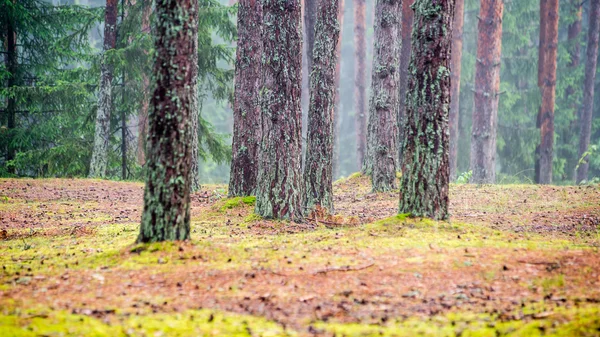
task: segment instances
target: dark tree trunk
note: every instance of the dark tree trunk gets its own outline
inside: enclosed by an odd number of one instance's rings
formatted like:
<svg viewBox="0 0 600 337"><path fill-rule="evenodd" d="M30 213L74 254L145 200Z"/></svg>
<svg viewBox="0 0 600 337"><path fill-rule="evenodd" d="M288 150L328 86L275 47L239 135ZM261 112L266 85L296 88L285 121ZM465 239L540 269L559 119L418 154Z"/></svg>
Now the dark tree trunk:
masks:
<svg viewBox="0 0 600 337"><path fill-rule="evenodd" d="M496 140L499 91L500 79L502 23L503 0L482 0L481 3L478 27L478 38L476 72L475 77L474 107L472 119L472 132L470 158L470 164L472 172L471 183L493 183L495 179Z"/></svg>
<svg viewBox="0 0 600 337"><path fill-rule="evenodd" d="M17 35L16 28L10 17L8 17L5 23L6 45L6 54L5 63L8 74L7 86L9 90L13 89L20 83L20 75L18 67ZM5 115L6 125L8 132L13 132L16 127L16 118L17 102L14 95L10 95L6 98L7 104ZM16 155L16 149L9 140L6 150L6 160L9 161L14 159ZM9 167L9 172L14 173L13 167Z"/></svg>
<svg viewBox="0 0 600 337"><path fill-rule="evenodd" d="M354 110L356 123L357 145L357 152L358 168L362 166L366 149L366 129L367 125L366 104L366 42L365 38L366 24L366 7L365 0L354 0L354 26L355 70L354 96L355 102Z"/></svg>
<svg viewBox="0 0 600 337"><path fill-rule="evenodd" d="M101 63L101 75L98 93L98 103L95 127L94 144L90 167L89 177L105 178L108 164L108 154L110 142L110 118L112 107L112 91L113 67L107 63L103 55ZM116 25L118 9L117 0L106 0L104 36L104 43L103 47L104 53L116 47L116 37L117 29Z"/></svg>
<svg viewBox="0 0 600 337"><path fill-rule="evenodd" d="M310 79L310 101L308 118L307 143L304 177L304 197L305 213L310 212L318 205L329 211L333 211L333 194L332 189L333 169L334 116L336 91L335 82L339 36L338 13L338 0L319 0L316 16L314 49L312 67Z"/></svg>
<svg viewBox="0 0 600 337"><path fill-rule="evenodd" d="M406 110L405 138L403 156L399 213L409 213L415 216L424 216L436 219L448 219L449 169L449 141L448 118L451 82L449 69L451 56L452 26L455 0L415 0L413 7L415 11L413 27L412 54L409 69L410 74L407 92Z"/></svg>
<svg viewBox="0 0 600 337"><path fill-rule="evenodd" d="M156 10L157 21L155 43L155 59L153 71L155 86L151 100L152 110L149 117L149 141L146 185L144 197L144 208L138 242L151 242L169 240L185 240L189 238L190 230L191 150L193 104L198 74L197 58L192 56L197 55L198 49L197 33L198 23L198 2L194 0L161 0L156 2Z"/></svg>
<svg viewBox="0 0 600 337"><path fill-rule="evenodd" d="M148 115L150 96L150 80L148 75L144 72L141 75L142 78L143 90L142 94L143 96L138 114L138 128L137 151L137 160L138 164L143 166L146 161L146 143L148 131ZM150 34L150 15L152 11L152 4L147 0L145 0L143 4L142 19L141 29L143 33Z"/></svg>
<svg viewBox="0 0 600 337"><path fill-rule="evenodd" d="M403 131L405 111L406 92L407 88L409 74L408 70L411 54L411 41L413 18L413 11L411 7L415 0L402 0L402 22L400 30L401 42L400 61L399 100L398 125L399 130L398 161L400 167L402 160L403 136L404 132Z"/></svg>
<svg viewBox="0 0 600 337"><path fill-rule="evenodd" d="M229 185L229 197L254 195L258 170L258 151L261 139L261 122L259 98L261 69L262 43L261 39L262 15L261 1L257 0L240 0L238 10L238 35L236 63L234 103L233 112L234 118L231 171Z"/></svg>
<svg viewBox="0 0 600 337"><path fill-rule="evenodd" d="M312 71L313 53L314 46L315 42L315 34L316 36L315 26L317 11L318 0L304 0L304 9L303 9L305 37L304 36L306 54L307 56L307 67L310 83L310 72Z"/></svg>
<svg viewBox="0 0 600 337"><path fill-rule="evenodd" d="M338 20L339 24L339 31L336 49L336 60L337 58L335 74L335 86L336 90L335 97L334 122L334 148L333 171L333 180L339 173L339 164L340 160L339 155L339 136L341 124L340 113L340 87L341 53L344 15L345 5L345 0L339 0Z"/></svg>
<svg viewBox="0 0 600 337"><path fill-rule="evenodd" d="M539 47L543 49L543 61L540 88L542 95L542 101L538 118L541 137L539 148L539 179L537 182L541 184L548 184L552 183L552 173L554 130L554 113L557 63L558 32L559 10L559 0L540 0L544 5L546 16L544 20L544 33L543 31L544 38L539 40L545 43Z"/></svg>
<svg viewBox="0 0 600 337"><path fill-rule="evenodd" d="M400 40L398 29L400 29L402 0L378 0L376 4L374 29L375 29L373 66L372 68L371 95L369 107L369 119L367 141L367 148L363 164L363 172L371 175L373 191L380 192L387 191L397 188L396 182L398 129L399 69Z"/></svg>
<svg viewBox="0 0 600 337"><path fill-rule="evenodd" d="M598 50L600 31L600 0L591 0L587 49L587 56L585 72L583 107L580 122L579 158L582 158L588 150L590 142L591 134L592 117L594 97L594 87L598 54ZM577 168L577 181L578 183L587 179L589 164L587 155Z"/></svg>
<svg viewBox="0 0 600 337"><path fill-rule="evenodd" d="M284 3L277 0L263 0L263 30L262 37L263 49L260 100L262 127L262 138L259 159L259 169L256 192L256 213L262 217L298 220L302 220L301 161L301 132L302 128L300 98L301 100L302 50L301 14L300 0L290 0Z"/></svg>
<svg viewBox="0 0 600 337"><path fill-rule="evenodd" d="M463 33L464 13L464 0L456 0L453 28L451 71L451 100L449 120L450 134L450 152L449 150L450 179L455 180L457 176L458 141L459 131L459 120L460 104L459 106L460 92L461 64L462 58Z"/></svg>

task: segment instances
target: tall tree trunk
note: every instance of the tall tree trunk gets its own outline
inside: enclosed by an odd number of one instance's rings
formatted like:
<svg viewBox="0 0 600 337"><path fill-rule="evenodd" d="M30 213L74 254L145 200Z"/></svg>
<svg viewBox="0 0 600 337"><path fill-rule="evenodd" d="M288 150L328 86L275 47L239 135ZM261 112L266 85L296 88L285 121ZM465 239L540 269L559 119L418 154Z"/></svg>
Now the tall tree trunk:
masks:
<svg viewBox="0 0 600 337"><path fill-rule="evenodd" d="M398 57L400 50L399 27L400 29L402 0L378 0L376 4L374 30L375 28L374 54L372 70L371 93L369 108L369 119L367 141L367 148L363 165L363 172L371 174L373 191L379 192L391 190L397 188L396 177L398 154L397 144L398 138L398 118L399 62Z"/></svg>
<svg viewBox="0 0 600 337"><path fill-rule="evenodd" d="M411 7L415 0L402 0L402 22L400 30L401 46L399 64L400 72L399 89L398 128L399 132L398 155L398 163L400 167L402 162L403 136L404 121L406 101L406 94L409 74L408 70L411 54L411 41L413 18L413 10Z"/></svg>
<svg viewBox="0 0 600 337"><path fill-rule="evenodd" d="M450 152L449 150L450 179L455 180L457 176L458 142L459 130L459 120L460 104L459 106L460 92L461 64L462 58L463 35L464 13L464 0L456 0L453 27L452 49L451 72L451 101L449 118L450 134Z"/></svg>
<svg viewBox="0 0 600 337"><path fill-rule="evenodd" d="M340 93L341 59L342 38L345 4L345 0L339 0L338 20L339 26L339 30L338 39L336 47L336 57L335 84L336 91L335 96L334 123L334 148L333 171L333 179L339 175L339 164L340 160L339 149L339 136L341 124L340 114L341 110L340 103Z"/></svg>
<svg viewBox="0 0 600 337"><path fill-rule="evenodd" d="M449 69L451 56L452 30L452 22L455 0L415 0L412 48L412 54L409 69L410 73L406 101L404 156L400 192L400 213L409 213L415 216L425 216L437 219L448 219L449 169L449 146L448 115L450 100L450 90L451 82Z"/></svg>
<svg viewBox="0 0 600 337"><path fill-rule="evenodd" d="M591 0L590 11L587 49L587 56L585 72L583 107L580 122L579 158L582 158L588 150L590 144L593 106L594 98L594 87L598 54L598 50L600 31L600 0ZM578 183L587 179L589 164L587 155L577 169L577 181Z"/></svg>
<svg viewBox="0 0 600 337"><path fill-rule="evenodd" d="M90 166L89 177L96 178L105 178L108 164L108 156L110 141L110 117L112 109L112 89L113 67L107 63L103 54L101 65L101 75L98 96L98 101L94 139L94 144ZM104 43L103 47L104 53L116 47L116 37L117 29L116 25L117 19L117 0L106 0L104 36Z"/></svg>
<svg viewBox="0 0 600 337"><path fill-rule="evenodd" d="M354 109L356 122L357 146L357 154L358 166L359 168L363 165L366 148L366 131L367 126L366 103L366 42L365 38L366 28L366 0L353 0L354 14L354 29L355 67L355 75L354 92L355 104Z"/></svg>
<svg viewBox="0 0 600 337"><path fill-rule="evenodd" d="M495 177L496 139L500 77L502 24L503 6L503 0L482 0L481 3L478 27L478 35L477 58L475 80L474 105L472 120L472 132L470 158L470 164L472 172L471 183L494 183Z"/></svg>
<svg viewBox="0 0 600 337"><path fill-rule="evenodd" d="M6 54L5 63L8 74L7 86L9 90L13 89L20 84L20 76L18 64L17 33L15 25L13 21L9 16L4 23L6 35ZM13 132L16 127L16 118L17 102L14 95L9 95L6 99L7 103L6 112L6 126L9 132ZM9 140L6 150L6 161L10 161L14 159L16 155L16 149ZM13 167L9 167L9 172L14 173Z"/></svg>
<svg viewBox="0 0 600 337"><path fill-rule="evenodd" d="M144 200L144 208L138 242L151 242L169 240L189 240L190 228L190 210L191 140L193 104L198 74L197 59L189 56L198 54L198 2L194 0L158 0L156 4L157 21L155 43L155 59L153 71L153 77L156 82L151 101L152 110L149 117L150 122L147 173Z"/></svg>
<svg viewBox="0 0 600 337"><path fill-rule="evenodd" d="M568 34L567 43L570 60L568 64L568 69L570 73L575 73L580 65L581 57L581 47L580 36L582 29L582 2L579 0L570 0L570 15L575 16L575 21L568 25ZM578 119L579 103L577 97L572 97L576 92L576 86L568 85L565 91L565 99L571 102L570 107L573 113L573 119L569 126L560 137L569 138L578 132ZM574 181L576 181L577 172L573 169L571 172Z"/></svg>
<svg viewBox="0 0 600 337"><path fill-rule="evenodd" d="M238 38L236 56L234 104L233 111L234 119L231 168L229 186L229 197L254 195L258 170L258 154L261 138L261 120L259 99L261 68L262 44L261 38L262 22L262 9L260 0L240 0L238 10Z"/></svg>
<svg viewBox="0 0 600 337"><path fill-rule="evenodd" d="M544 22L544 32L539 34L545 37L539 41L544 41L544 45L539 46L543 49L543 61L540 88L542 95L542 101L540 109L540 114L538 118L541 137L539 149L539 179L537 182L541 184L548 184L552 183L552 172L554 132L554 112L556 80L558 38L559 0L539 0L546 3L544 6L546 15Z"/></svg>
<svg viewBox="0 0 600 337"><path fill-rule="evenodd" d="M199 130L200 108L199 100L198 83L196 78L191 89L192 95L190 105L191 131L191 167L190 180L191 192L198 192L201 188L200 179L199 156L199 149L200 145L199 138L200 137ZM192 57L193 62L191 67L194 67L193 72L198 73L198 53Z"/></svg>
<svg viewBox="0 0 600 337"><path fill-rule="evenodd" d="M318 0L304 0L304 9L303 14L304 18L305 42L305 47L307 58L307 69L309 76L309 83L310 81L310 73L312 70L313 55L313 51L315 43L315 35L316 37L315 25L316 21Z"/></svg>
<svg viewBox="0 0 600 337"><path fill-rule="evenodd" d="M148 75L143 71L141 75L143 88L141 105L138 114L138 126L137 153L137 163L142 166L146 163L146 145L148 129L148 113L150 97L150 80ZM141 31L146 34L150 34L150 15L152 11L152 4L150 0L144 0L143 3ZM147 53L150 51L144 51Z"/></svg>
<svg viewBox="0 0 600 337"><path fill-rule="evenodd" d="M338 0L319 0L316 16L315 29L314 54L310 79L310 102L308 118L307 145L304 178L304 198L305 212L308 213L318 205L330 211L333 211L333 193L332 189L333 175L333 151L334 129L334 117L336 90L335 83L339 36L338 13Z"/></svg>
<svg viewBox="0 0 600 337"><path fill-rule="evenodd" d="M259 152L259 169L256 192L256 213L266 218L302 220L301 147L301 84L302 40L300 0L290 0L284 3L277 0L263 0L263 29L262 38L263 48L260 99L262 130L261 150Z"/></svg>

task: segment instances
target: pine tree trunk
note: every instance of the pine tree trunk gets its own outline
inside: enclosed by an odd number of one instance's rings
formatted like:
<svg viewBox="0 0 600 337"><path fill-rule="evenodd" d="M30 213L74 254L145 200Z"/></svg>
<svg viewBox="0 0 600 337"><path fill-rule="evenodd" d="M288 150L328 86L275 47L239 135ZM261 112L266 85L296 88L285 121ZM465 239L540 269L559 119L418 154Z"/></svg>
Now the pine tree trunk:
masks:
<svg viewBox="0 0 600 337"><path fill-rule="evenodd" d="M424 216L436 219L448 219L449 169L449 139L448 120L451 80L449 71L451 55L452 27L455 0L415 0L412 48L412 53L409 69L410 74L406 102L406 114L404 153L400 191L400 213L409 213L415 216Z"/></svg>
<svg viewBox="0 0 600 337"><path fill-rule="evenodd" d="M148 75L144 72L141 75L143 88L141 105L138 114L138 126L137 153L137 163L142 166L146 163L146 145L148 129L148 113L150 97L150 80ZM150 15L152 11L152 4L147 0L145 0L143 4L142 19L141 29L143 33L150 34Z"/></svg>
<svg viewBox="0 0 600 337"><path fill-rule="evenodd" d="M230 197L254 195L258 170L258 154L261 138L261 120L259 99L261 68L262 44L261 38L262 22L262 9L260 0L240 0L238 10L238 40L237 45L234 102L233 112L234 118L232 153L232 160L228 193Z"/></svg>
<svg viewBox="0 0 600 337"><path fill-rule="evenodd" d="M315 22L315 36L312 67L310 79L310 101L308 118L307 143L304 177L304 198L305 212L308 213L318 205L326 210L333 211L333 193L332 189L333 175L333 159L334 117L336 90L335 81L340 29L338 23L338 0L319 0Z"/></svg>
<svg viewBox="0 0 600 337"><path fill-rule="evenodd" d="M375 11L375 25L374 54L372 71L371 90L367 144L367 148L363 165L363 172L371 174L373 191L378 192L388 191L397 188L396 177L398 154L397 144L398 140L398 120L399 64L400 44L399 33L402 11L402 0L377 0Z"/></svg>
<svg viewBox="0 0 600 337"><path fill-rule="evenodd" d="M263 28L262 38L263 48L260 99L262 130L261 150L259 152L259 169L256 192L256 214L266 218L292 219L298 221L302 219L301 148L301 83L302 41L300 0L290 0L284 3L277 0L262 0Z"/></svg>
<svg viewBox="0 0 600 337"><path fill-rule="evenodd" d="M21 78L18 67L17 33L16 28L10 18L7 18L3 25L6 30L6 56L5 60L6 70L9 74L7 82L7 86L10 90L19 85L20 79ZM16 119L17 101L14 95L9 95L6 99L7 104L5 113L6 117L6 126L9 132L13 132L16 127ZM9 140L6 150L6 161L10 161L14 159L16 155L16 149ZM9 167L9 173L15 173L12 167Z"/></svg>
<svg viewBox="0 0 600 337"><path fill-rule="evenodd" d="M582 29L582 3L578 0L570 0L570 15L575 16L575 21L568 25L568 34L567 43L570 60L568 64L568 71L571 73L575 73L580 66L581 56L581 47L580 36ZM578 124L579 120L578 116L579 106L578 97L572 97L576 92L576 86L569 84L565 90L565 99L571 102L569 107L572 111L573 115L573 119L568 128L564 129L563 134L558 136L561 138L568 139L578 133ZM574 181L576 181L576 177L577 173L575 169L570 170ZM574 166L567 165L568 168L573 168ZM570 150L567 154L570 154ZM556 154L560 156L562 154Z"/></svg>
<svg viewBox="0 0 600 337"><path fill-rule="evenodd" d="M450 177L451 181L456 179L457 175L458 142L459 130L459 120L460 104L459 106L460 92L461 64L462 58L463 33L464 15L464 0L456 0L453 28L452 57L451 64L451 79L452 83L451 88L451 100L449 120L450 132Z"/></svg>
<svg viewBox="0 0 600 337"><path fill-rule="evenodd" d="M354 29L355 67L355 74L354 93L355 103L354 110L356 122L357 146L357 159L359 168L363 165L366 148L367 117L366 112L366 44L365 36L366 30L366 7L365 0L354 0L353 6L354 8Z"/></svg>
<svg viewBox="0 0 600 337"><path fill-rule="evenodd" d="M194 0L160 0L156 2L157 21L155 43L155 59L153 71L153 77L156 82L151 100L151 110L149 118L149 140L146 184L144 198L144 208L138 242L151 242L169 240L189 240L190 228L191 148L193 104L197 79L197 59L191 56L198 54L198 2Z"/></svg>
<svg viewBox="0 0 600 337"><path fill-rule="evenodd" d="M303 14L304 18L305 42L305 47L307 58L307 68L309 76L309 83L310 81L310 73L312 70L313 55L313 51L315 43L315 26L317 11L318 0L304 0L304 9Z"/></svg>
<svg viewBox="0 0 600 337"><path fill-rule="evenodd" d="M494 183L495 177L496 140L498 106L500 79L502 25L503 0L481 0L478 28L478 39L474 97L474 108L472 118L472 132L470 158L470 164L472 172L471 183Z"/></svg>
<svg viewBox="0 0 600 337"><path fill-rule="evenodd" d="M594 88L596 71L598 54L598 49L600 33L600 0L591 0L590 9L589 25L587 49L587 56L585 72L584 91L583 107L580 122L579 158L582 158L588 150L590 142L594 97ZM587 179L589 164L587 155L577 169L577 181L578 183Z"/></svg>
<svg viewBox="0 0 600 337"><path fill-rule="evenodd" d="M333 171L333 180L339 175L339 165L340 161L339 148L340 147L339 140L339 136L341 125L340 111L341 113L340 93L341 60L342 36L344 23L343 25L345 6L345 0L339 0L338 20L339 26L339 34L336 49L336 57L335 84L336 91L335 96L334 123L334 148Z"/></svg>
<svg viewBox="0 0 600 337"><path fill-rule="evenodd" d="M539 178L538 183L543 184L548 184L552 183L552 172L554 132L554 114L556 79L558 38L559 0L539 0L545 3L544 7L547 14L545 20L543 37L544 45L540 46L543 50L543 71L541 79L540 88L542 95L542 100L539 118L538 116L541 138L539 149Z"/></svg>
<svg viewBox="0 0 600 337"><path fill-rule="evenodd" d="M199 149L200 145L199 138L199 126L200 112L198 87L197 78L192 84L192 89L191 87L192 95L190 105L191 131L191 173L190 180L191 192L198 192L201 188L200 179L199 156ZM191 71L198 73L198 56L196 53L191 66L196 68Z"/></svg>
<svg viewBox="0 0 600 337"><path fill-rule="evenodd" d="M400 33L401 38L400 65L399 100L398 125L399 132L398 157L399 167L402 162L403 134L405 110L406 94L409 74L408 70L411 54L411 41L413 18L413 11L411 7L415 0L403 0L402 5L402 21Z"/></svg>
<svg viewBox="0 0 600 337"><path fill-rule="evenodd" d="M108 164L108 154L110 142L110 117L112 109L112 91L113 67L107 63L103 56L101 63L101 75L98 93L98 101L94 139L94 144L90 166L89 178L105 178ZM116 47L116 38L117 28L116 26L118 6L117 0L106 0L104 36L104 53Z"/></svg>

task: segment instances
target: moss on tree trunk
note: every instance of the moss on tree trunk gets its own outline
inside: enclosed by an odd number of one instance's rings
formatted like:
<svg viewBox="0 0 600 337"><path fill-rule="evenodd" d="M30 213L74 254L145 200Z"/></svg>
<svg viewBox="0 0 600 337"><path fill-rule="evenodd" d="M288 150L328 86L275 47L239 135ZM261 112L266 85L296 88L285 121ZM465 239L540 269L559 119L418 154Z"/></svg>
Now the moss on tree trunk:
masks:
<svg viewBox="0 0 600 337"><path fill-rule="evenodd" d="M399 71L400 40L398 29L400 28L402 12L402 0L378 0L375 9L375 26L374 53L371 86L371 95L369 105L369 118L367 140L367 147L363 164L363 172L371 175L373 191L379 192L391 190L397 188L396 175L398 156L398 129Z"/></svg>
<svg viewBox="0 0 600 337"><path fill-rule="evenodd" d="M157 24L155 34L155 60L153 70L154 87L151 102L151 111L149 117L149 140L146 184L144 196L144 206L138 242L151 242L169 240L185 240L189 238L190 226L191 150L193 106L198 72L196 55L198 51L197 31L198 19L198 2L194 0L158 0L156 6Z"/></svg>
<svg viewBox="0 0 600 337"><path fill-rule="evenodd" d="M303 180L305 194L304 199L305 211L309 212L317 205L332 211L333 207L333 194L332 190L333 170L334 111L336 106L335 102L336 90L335 83L339 35L338 12L339 0L319 0L316 12L315 36L312 65L312 69L310 73L310 101L308 118L307 141L307 146Z"/></svg>
<svg viewBox="0 0 600 337"><path fill-rule="evenodd" d="M256 213L263 217L302 220L301 161L301 133L302 129L301 112L301 83L302 41L300 0L262 0L263 26L262 38L263 48L260 98L262 135L256 193Z"/></svg>
<svg viewBox="0 0 600 337"><path fill-rule="evenodd" d="M412 34L412 54L409 69L410 74L407 93L403 153L402 174L400 192L400 213L409 213L415 216L424 216L436 219L446 219L448 214L449 168L449 139L448 120L450 100L450 73L449 69L451 55L452 21L454 10L454 0L416 0L413 6L415 12Z"/></svg>
<svg viewBox="0 0 600 337"><path fill-rule="evenodd" d="M238 36L236 57L234 104L233 110L234 120L232 150L232 159L229 186L229 197L254 195L258 170L258 151L261 139L260 105L259 100L262 48L261 34L262 28L262 6L260 0L240 0L238 7Z"/></svg>

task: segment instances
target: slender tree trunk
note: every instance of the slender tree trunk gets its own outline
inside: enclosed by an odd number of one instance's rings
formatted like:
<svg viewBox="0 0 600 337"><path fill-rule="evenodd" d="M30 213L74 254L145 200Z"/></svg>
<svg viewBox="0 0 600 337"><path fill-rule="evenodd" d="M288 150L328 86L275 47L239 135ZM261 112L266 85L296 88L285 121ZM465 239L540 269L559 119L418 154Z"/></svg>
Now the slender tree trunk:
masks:
<svg viewBox="0 0 600 337"><path fill-rule="evenodd" d="M262 127L262 139L259 154L259 171L257 181L256 204L256 214L268 218L302 220L301 145L301 84L302 40L300 0L290 0L284 3L277 0L262 0L263 26L262 41L263 45L262 66L262 87L260 91L260 100Z"/></svg>
<svg viewBox="0 0 600 337"><path fill-rule="evenodd" d="M201 188L200 179L199 156L199 149L200 145L199 138L199 127L200 111L198 85L197 78L193 81L191 90L192 94L190 105L191 131L191 174L190 178L191 182L191 192L198 192ZM196 53L192 59L192 63L191 67L193 67L192 72L198 74L198 54Z"/></svg>
<svg viewBox="0 0 600 337"><path fill-rule="evenodd" d="M580 123L579 158L582 158L588 150L590 143L594 96L594 86L597 63L600 32L600 0L591 0L590 11L587 50L587 56L585 73L583 106ZM577 181L578 183L587 179L589 164L587 155L577 169Z"/></svg>
<svg viewBox="0 0 600 337"><path fill-rule="evenodd" d="M374 52L371 87L371 95L369 107L368 141L366 153L363 165L363 172L371 174L373 191L379 192L391 190L397 188L396 177L398 154L397 144L398 140L398 117L399 63L398 56L401 49L398 29L400 29L402 0L378 0L375 9L375 26Z"/></svg>
<svg viewBox="0 0 600 337"><path fill-rule="evenodd" d="M472 175L471 182L476 183L493 183L495 179L496 140L499 91L500 79L502 23L503 5L503 0L482 0L481 3L478 27L478 35L477 58L475 80L474 107L472 121L472 131L470 161Z"/></svg>
<svg viewBox="0 0 600 337"><path fill-rule="evenodd" d="M6 40L6 54L5 63L8 74L7 86L10 90L19 85L20 80L20 76L18 64L17 35L16 28L13 22L9 16L4 24L5 24ZM16 127L16 118L17 102L14 95L9 95L6 99L7 103L6 112L6 126L9 132L13 132ZM9 140L6 150L6 161L10 161L14 159L16 155L16 149ZM14 173L13 169L9 168L10 173Z"/></svg>
<svg viewBox="0 0 600 337"><path fill-rule="evenodd" d="M125 93L126 81L124 68L121 73L121 112L120 116L121 122L121 176L122 180L127 180L127 112L125 109ZM126 12L125 1L121 0L121 25L123 24ZM129 2L127 6L132 6Z"/></svg>
<svg viewBox="0 0 600 337"><path fill-rule="evenodd" d="M261 138L261 120L259 99L261 68L262 44L261 38L262 22L262 9L260 0L240 0L238 10L238 38L236 56L236 64L234 102L233 112L234 118L231 171L229 185L229 197L254 195L258 170L258 154Z"/></svg>
<svg viewBox="0 0 600 337"><path fill-rule="evenodd" d="M334 148L333 171L333 180L339 175L339 165L340 161L339 148L340 147L339 140L339 136L341 124L340 114L341 110L340 95L341 58L341 56L343 25L345 5L345 0L339 0L338 20L339 24L339 34L336 49L336 56L335 85L336 90L335 97L334 122Z"/></svg>
<svg viewBox="0 0 600 337"><path fill-rule="evenodd" d="M539 46L543 49L543 60L541 81L540 86L540 90L542 94L542 101L540 109L540 114L538 118L541 136L539 151L539 178L538 183L543 184L548 184L552 183L552 173L554 130L554 112L556 80L558 38L559 0L539 0L546 3L543 6L546 12L546 16L544 20L544 28L543 37L539 40L544 41L544 45Z"/></svg>
<svg viewBox="0 0 600 337"><path fill-rule="evenodd" d="M310 72L312 71L313 53L314 46L315 42L315 35L316 37L315 27L317 11L317 7L319 0L304 0L304 9L303 14L304 18L305 42L305 47L307 58L307 68L309 76L309 83L310 81Z"/></svg>
<svg viewBox="0 0 600 337"><path fill-rule="evenodd" d="M412 54L409 69L410 74L406 102L406 114L404 154L400 192L400 213L409 213L415 216L425 216L437 219L448 219L449 169L449 140L448 119L450 100L450 67L452 36L452 23L455 0L415 0L413 7L415 11L413 27Z"/></svg>
<svg viewBox="0 0 600 337"><path fill-rule="evenodd" d="M138 114L138 128L137 151L137 160L139 165L143 166L146 161L146 145L148 129L148 113L150 97L150 80L148 75L143 71L141 75L143 88L141 105ZM143 5L141 29L142 33L149 34L150 32L150 15L152 11L152 5L150 0L144 0Z"/></svg>
<svg viewBox="0 0 600 337"><path fill-rule="evenodd" d="M570 60L568 64L568 71L571 73L575 73L580 65L581 57L581 47L580 36L582 29L582 2L579 0L571 0L570 5L571 15L575 16L575 21L568 26L568 34L567 43ZM578 119L579 103L577 97L572 97L576 92L576 86L568 85L565 91L565 99L571 102L570 107L573 114L573 119L569 126L560 137L569 138L573 135L577 134L579 118ZM576 170L572 169L571 173L573 178L576 182Z"/></svg>
<svg viewBox="0 0 600 337"><path fill-rule="evenodd" d="M367 117L366 112L366 42L365 38L366 28L366 0L353 0L354 14L354 35L355 39L354 43L355 53L355 81L354 85L355 105L354 109L356 121L357 145L357 155L358 165L359 169L363 165L366 148Z"/></svg>
<svg viewBox="0 0 600 337"><path fill-rule="evenodd" d="M308 118L307 145L304 178L304 198L305 212L308 213L318 206L333 212L333 193L332 189L333 175L333 151L334 129L334 117L336 90L335 83L339 36L338 11L338 0L319 0L316 16L314 49L312 67L310 79L310 101Z"/></svg>
<svg viewBox="0 0 600 337"><path fill-rule="evenodd" d="M112 91L113 67L107 63L103 56L101 63L101 75L98 96L98 101L94 139L94 144L90 166L89 177L96 178L105 178L108 164L108 156L110 141L110 117L112 109ZM117 0L106 0L104 36L104 53L116 47L117 19Z"/></svg>
<svg viewBox="0 0 600 337"><path fill-rule="evenodd" d="M409 74L408 70L411 54L411 41L413 18L413 11L411 7L415 0L402 0L402 22L400 30L401 46L399 63L400 62L399 98L398 127L399 132L398 155L398 165L400 166L402 162L403 134L405 110L406 94Z"/></svg>
<svg viewBox="0 0 600 337"><path fill-rule="evenodd" d="M449 153L450 177L451 181L456 179L457 175L458 141L459 131L459 117L460 107L459 103L460 95L461 64L462 58L463 33L464 15L464 0L456 0L453 27L452 49L451 72L451 101L449 118L450 134L450 149Z"/></svg>
<svg viewBox="0 0 600 337"><path fill-rule="evenodd" d="M144 208L138 242L149 242L169 240L189 240L190 228L190 207L191 143L193 104L198 74L197 59L189 56L198 54L198 2L194 0L158 0L156 4L157 23L155 37L155 59L153 71L155 86L151 100L152 110L149 117L150 123L146 185L144 197Z"/></svg>

